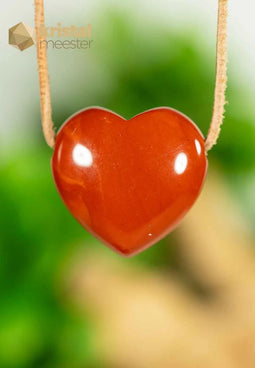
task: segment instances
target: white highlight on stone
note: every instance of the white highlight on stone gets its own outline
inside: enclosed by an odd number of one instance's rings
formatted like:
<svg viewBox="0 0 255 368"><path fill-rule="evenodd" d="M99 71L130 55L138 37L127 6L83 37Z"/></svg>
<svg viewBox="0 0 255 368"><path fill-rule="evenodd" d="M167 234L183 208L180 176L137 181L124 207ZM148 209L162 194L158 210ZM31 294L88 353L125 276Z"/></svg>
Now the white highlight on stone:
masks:
<svg viewBox="0 0 255 368"><path fill-rule="evenodd" d="M187 155L183 152L178 154L175 160L174 168L175 172L179 175L184 173L187 167L188 161Z"/></svg>
<svg viewBox="0 0 255 368"><path fill-rule="evenodd" d="M201 153L201 146L198 140L196 138L195 140L195 144L198 155L202 154Z"/></svg>
<svg viewBox="0 0 255 368"><path fill-rule="evenodd" d="M79 166L84 167L89 167L91 166L93 162L93 158L91 153L89 149L83 145L81 144L77 144L74 148L72 154L73 159L75 163Z"/></svg>

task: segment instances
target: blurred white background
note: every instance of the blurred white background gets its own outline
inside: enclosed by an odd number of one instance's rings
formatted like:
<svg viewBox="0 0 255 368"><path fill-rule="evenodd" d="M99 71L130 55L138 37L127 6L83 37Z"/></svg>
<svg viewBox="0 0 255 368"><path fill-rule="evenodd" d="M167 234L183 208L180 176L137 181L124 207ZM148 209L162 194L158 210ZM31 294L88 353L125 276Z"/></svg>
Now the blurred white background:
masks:
<svg viewBox="0 0 255 368"><path fill-rule="evenodd" d="M33 27L34 15L34 8L33 1L10 0L6 2L1 1L0 46L1 84L0 88L1 106L0 129L0 139L1 147L6 146L11 142L15 142L15 136L26 137L27 129L34 129L30 122L24 120L28 111L35 106L39 105L39 99L37 77L37 69L34 46L21 52L8 45L8 29L21 21ZM185 26L192 27L200 27L203 38L208 40L209 47L214 47L216 34L217 0L130 0L126 2L104 0L76 0L71 2L64 0L56 0L52 2L45 0L46 14L46 24L55 25L58 21L66 25L77 24L76 19L81 19L84 13L84 24L91 23L93 28L93 23L100 9L105 8L109 4L124 10L128 8L134 11L134 22L139 22L139 17L145 17L152 22L163 22L181 29ZM238 75L243 84L248 96L251 96L251 103L255 82L255 75L253 67L255 63L254 0L243 1L229 0L229 71ZM50 54L50 68L51 80L55 83L52 89L54 109L54 101L61 101L64 96L74 93L77 80L66 79L65 84L61 79L62 71L70 64L84 62L78 53L75 57L68 52L55 52ZM99 29L97 33L103 38L104 32ZM34 121L34 124L39 124L39 121Z"/></svg>

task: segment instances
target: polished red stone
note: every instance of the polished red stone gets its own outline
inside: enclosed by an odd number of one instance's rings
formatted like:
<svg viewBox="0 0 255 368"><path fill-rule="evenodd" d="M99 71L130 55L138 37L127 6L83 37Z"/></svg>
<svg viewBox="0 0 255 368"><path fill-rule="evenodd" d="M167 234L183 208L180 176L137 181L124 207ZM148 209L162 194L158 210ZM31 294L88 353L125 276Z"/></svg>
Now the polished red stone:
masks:
<svg viewBox="0 0 255 368"><path fill-rule="evenodd" d="M76 219L89 231L108 246L124 255L133 255L154 244L172 230L180 221L196 200L203 184L207 168L207 161L204 148L204 140L199 130L189 118L171 108L160 108L147 111L127 120L112 112L99 108L88 108L69 118L58 133L52 161L53 173L56 185L65 204Z"/></svg>

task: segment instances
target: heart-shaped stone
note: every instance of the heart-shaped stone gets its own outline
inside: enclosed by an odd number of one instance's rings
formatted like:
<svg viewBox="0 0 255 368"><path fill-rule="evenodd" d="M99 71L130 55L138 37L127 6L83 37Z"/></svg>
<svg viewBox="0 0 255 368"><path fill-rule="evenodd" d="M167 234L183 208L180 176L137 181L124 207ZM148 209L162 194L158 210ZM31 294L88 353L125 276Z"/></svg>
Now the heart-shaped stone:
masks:
<svg viewBox="0 0 255 368"><path fill-rule="evenodd" d="M81 111L70 117L57 134L52 166L55 183L64 202L75 218L89 231L107 245L123 255L134 255L158 241L168 233L177 225L193 204L198 196L204 181L207 169L207 160L204 147L204 139L199 130L191 120L176 110L164 107L147 111L127 120L112 112L101 108L93 107Z"/></svg>

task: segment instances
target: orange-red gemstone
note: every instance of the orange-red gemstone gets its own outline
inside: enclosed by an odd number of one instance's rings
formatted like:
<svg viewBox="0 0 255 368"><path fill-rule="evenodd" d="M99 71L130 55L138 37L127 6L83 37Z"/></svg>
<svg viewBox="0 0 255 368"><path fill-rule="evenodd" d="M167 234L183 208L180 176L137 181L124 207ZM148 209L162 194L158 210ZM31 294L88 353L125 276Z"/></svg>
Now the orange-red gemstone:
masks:
<svg viewBox="0 0 255 368"><path fill-rule="evenodd" d="M207 169L207 161L204 146L204 139L199 130L191 120L179 112L169 108L152 109L127 120L112 112L101 108L88 108L70 117L57 134L55 148L52 161L53 174L57 188L65 204L76 219L90 232L108 246L124 255L133 255L152 245L174 229L196 200L203 184Z"/></svg>

